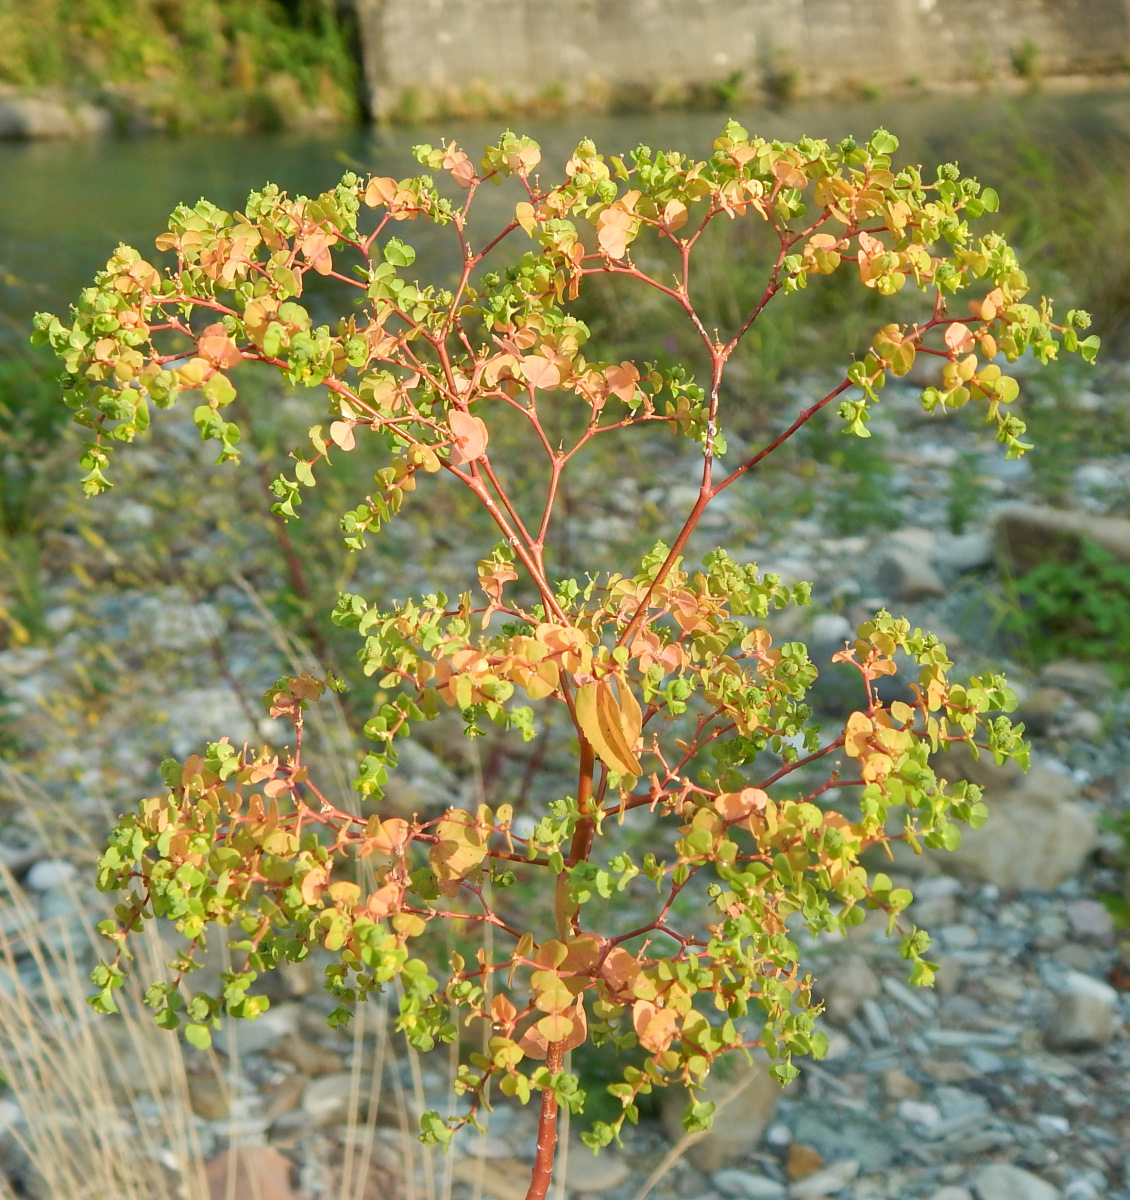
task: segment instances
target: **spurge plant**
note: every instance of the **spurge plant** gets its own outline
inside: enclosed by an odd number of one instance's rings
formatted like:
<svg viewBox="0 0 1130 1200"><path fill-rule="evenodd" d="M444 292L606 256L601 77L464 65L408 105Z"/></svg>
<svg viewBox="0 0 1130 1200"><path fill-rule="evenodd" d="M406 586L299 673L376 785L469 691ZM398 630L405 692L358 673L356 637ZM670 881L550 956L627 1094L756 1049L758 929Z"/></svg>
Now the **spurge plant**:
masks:
<svg viewBox="0 0 1130 1200"><path fill-rule="evenodd" d="M860 863L870 847L950 847L988 816L977 786L938 776L929 756L955 740L1022 761L1027 750L1006 715L1015 699L999 675L951 683L945 646L883 611L833 658L859 672L858 705L841 728L821 733L804 699L818 671L799 642L775 645L765 625L770 610L808 602L808 591L717 549L688 564L685 548L706 511L830 404L860 438L887 376L906 376L921 355L937 365L937 382L921 394L927 411L974 406L1012 458L1024 452L1024 423L1009 409L1019 387L1000 362L1098 349L1081 311L1055 325L1050 302L1026 303L1027 280L1000 234L972 232L970 222L997 209L997 195L945 164L929 179L916 167L891 168L897 139L880 129L867 144L761 140L731 121L705 161L646 149L607 159L582 141L554 183L539 175L540 147L509 132L476 163L454 143L415 152L431 176L361 178L352 173L314 200L264 188L233 214L205 202L177 209L156 245L165 267L121 245L65 321L41 314L35 328L66 365L66 400L89 437L82 459L86 492L102 492L112 450L147 430L151 413L191 394L196 425L228 461L240 458L235 374L262 363L329 409L273 484L274 512L290 519L337 456L368 455L374 488L340 519L346 548L361 552L426 477L444 473L479 504L498 533L463 592L386 601L341 594L331 619L360 635L359 661L378 686L355 784L371 815L357 815L317 785L303 756L303 714L334 679L282 678L266 695L269 712L294 724L285 750L215 741L201 754L162 764L167 790L121 818L100 864L99 887L126 894L102 929L116 953L94 971L96 1009L110 1011L141 922L155 915L173 922L187 945L147 995L159 1023L205 1046L221 1015L253 1018L267 1006L252 990L259 973L324 946L338 1025L356 1002L396 984L399 1029L417 1050L483 1033L458 1070L461 1115L424 1114L422 1140L442 1144L489 1109L491 1088L541 1110L529 1198L544 1197L552 1175L560 1105L581 1113L586 1097L563 1057L588 1039L624 1053L616 1119L596 1122L583 1137L595 1149L617 1139L645 1093L678 1082L690 1090L686 1129L706 1128L712 1109L695 1095L719 1056L764 1046L781 1082L797 1074L791 1056L824 1053L811 986L790 930L843 931L882 909L918 984L931 983L927 936L902 917L912 895ZM918 320L885 323L839 381L758 449L724 460L729 416L720 399L728 362L768 305L840 271L908 314L921 292ZM604 439L661 427L697 444L696 497L669 540L617 571L562 578L550 553L565 475ZM544 811L520 815L495 798L434 814L390 815L380 800L400 739L447 708L458 710L471 737L492 725L532 740L553 712L575 735L575 780ZM709 369L700 385L683 368L586 358L589 329L569 308L594 275L654 290L691 325ZM771 248L760 297L733 330L708 329L696 306L695 253L715 223L740 220ZM444 228L458 253L450 287L416 282L413 250L397 233L414 220ZM240 928L242 961L213 996L186 987L211 926ZM517 189L499 229L480 236L470 217L486 183ZM317 325L302 301L314 274L318 303L335 287L351 304L335 325ZM917 664L902 700L883 702L876 684L896 671L896 655ZM520 919L495 903L506 884L525 889ZM515 450L514 428L533 438L541 463ZM536 504L515 487L540 470Z"/></svg>

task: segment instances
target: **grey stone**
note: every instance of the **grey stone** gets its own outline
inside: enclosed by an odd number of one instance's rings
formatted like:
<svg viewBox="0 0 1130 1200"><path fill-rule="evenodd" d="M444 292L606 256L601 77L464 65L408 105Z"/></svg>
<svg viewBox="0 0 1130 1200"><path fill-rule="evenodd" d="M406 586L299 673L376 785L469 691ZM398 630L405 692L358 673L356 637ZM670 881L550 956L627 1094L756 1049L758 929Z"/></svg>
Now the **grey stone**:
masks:
<svg viewBox="0 0 1130 1200"><path fill-rule="evenodd" d="M852 955L824 969L817 986L818 993L823 999L828 1020L841 1026L858 1015L864 1001L878 996L880 992L880 981L865 959L860 955Z"/></svg>
<svg viewBox="0 0 1130 1200"><path fill-rule="evenodd" d="M223 1036L217 1039L217 1047L229 1056L261 1053L280 1039L294 1034L298 1028L303 1009L297 1004L286 1004L271 1008L252 1020L232 1021L226 1024Z"/></svg>
<svg viewBox="0 0 1130 1200"><path fill-rule="evenodd" d="M936 1014L938 1004L937 999L928 988L913 988L890 976L885 976L882 981L883 990L905 1009L915 1015L925 1020L932 1019Z"/></svg>
<svg viewBox="0 0 1130 1200"><path fill-rule="evenodd" d="M869 997L864 999L861 1006L862 1016L868 1032L872 1039L881 1044L886 1044L892 1041L890 1027L882 1007L874 998Z"/></svg>
<svg viewBox="0 0 1130 1200"><path fill-rule="evenodd" d="M29 139L81 138L106 134L112 130L112 116L104 109L63 96L46 92L22 95L5 88L0 95L0 139L24 140Z"/></svg>
<svg viewBox="0 0 1130 1200"><path fill-rule="evenodd" d="M855 630L851 623L841 613L819 613L812 619L810 630L810 637L813 642L819 644L835 644L853 640L855 635Z"/></svg>
<svg viewBox="0 0 1130 1200"><path fill-rule="evenodd" d="M1118 993L1111 987L1102 981L1072 970L1063 981L1055 1009L1050 1018L1044 1032L1044 1039L1049 1048L1073 1051L1095 1049L1105 1045L1112 1039L1120 1024L1118 1014Z"/></svg>
<svg viewBox="0 0 1130 1200"><path fill-rule="evenodd" d="M711 1184L718 1193L733 1200L783 1200L786 1194L785 1186L769 1178L736 1168L726 1168L714 1173L711 1177Z"/></svg>
<svg viewBox="0 0 1130 1200"><path fill-rule="evenodd" d="M1088 709L1082 708L1071 712L1061 721L1058 727L1059 735L1071 741L1097 742L1103 733L1104 722L1100 715Z"/></svg>
<svg viewBox="0 0 1130 1200"><path fill-rule="evenodd" d="M1089 512L1026 504L1011 504L1001 508L996 515L995 531L998 550L1015 573L1019 574L1047 561L1070 561L1078 555L1080 543L1084 538L1097 543L1121 561L1130 563L1130 519L1098 515Z"/></svg>
<svg viewBox="0 0 1130 1200"><path fill-rule="evenodd" d="M1097 900L1086 898L1080 898L1067 903L1066 912L1072 937L1102 943L1110 942L1114 933L1113 919L1106 905Z"/></svg>
<svg viewBox="0 0 1130 1200"><path fill-rule="evenodd" d="M811 1174L791 1185L789 1189L790 1200L821 1200L825 1197L832 1196L844 1190L850 1182L859 1173L860 1163L855 1160L841 1160Z"/></svg>
<svg viewBox="0 0 1130 1200"><path fill-rule="evenodd" d="M900 602L913 602L926 599L937 598L946 594L946 586L925 555L906 546L896 544L887 546L877 564L875 575L876 584L883 593Z"/></svg>
<svg viewBox="0 0 1130 1200"><path fill-rule="evenodd" d="M1106 665L1101 662L1064 658L1048 664L1040 671L1040 679L1046 685L1066 692L1085 700L1104 695L1114 686Z"/></svg>
<svg viewBox="0 0 1130 1200"><path fill-rule="evenodd" d="M968 1189L958 1186L945 1186L933 1193L928 1200L973 1200L973 1196Z"/></svg>
<svg viewBox="0 0 1130 1200"><path fill-rule="evenodd" d="M794 1124L794 1139L815 1149L829 1162L849 1158L856 1160L865 1175L889 1168L899 1150L891 1136L889 1123L861 1112L856 1112L824 1103L807 1103Z"/></svg>
<svg viewBox="0 0 1130 1200"><path fill-rule="evenodd" d="M320 1076L310 1081L303 1092L300 1111L310 1120L318 1125L341 1124L348 1118L353 1075L347 1071ZM363 1098L367 1093L368 1087L363 1083L360 1094Z"/></svg>
<svg viewBox="0 0 1130 1200"><path fill-rule="evenodd" d="M752 1063L735 1056L709 1075L697 1098L718 1105L711 1129L689 1147L687 1156L694 1166L708 1175L733 1164L756 1148L773 1117L777 1100L783 1089L768 1073L769 1058L761 1052L754 1052ZM684 1136L681 1118L689 1097L687 1091L680 1086L664 1090L661 1101L661 1119L668 1137L674 1144Z"/></svg>
<svg viewBox="0 0 1130 1200"><path fill-rule="evenodd" d="M1004 1163L994 1163L983 1167L978 1171L973 1181L974 1191L979 1200L1060 1200L1061 1194L1058 1189L1038 1176L1013 1165Z"/></svg>
<svg viewBox="0 0 1130 1200"><path fill-rule="evenodd" d="M566 1184L569 1190L575 1193L596 1194L618 1187L631 1176L631 1168L622 1155L611 1149L603 1149L599 1155L595 1155L578 1140L570 1144L566 1168Z"/></svg>
<svg viewBox="0 0 1130 1200"><path fill-rule="evenodd" d="M1052 889L1076 874L1097 843L1097 832L1091 814L1074 799L1078 789L1071 778L1053 769L1036 766L1014 786L1000 791L997 785L984 784L990 813L988 822L978 830L963 828L961 845L953 852L931 851L946 868L959 876L987 882L1009 893L1030 888ZM952 773L943 755L932 760L938 773L949 779L970 778L971 773ZM990 775L981 762L976 764L982 777Z"/></svg>
<svg viewBox="0 0 1130 1200"><path fill-rule="evenodd" d="M66 888L76 877L77 869L73 863L63 860L42 859L32 864L25 877L25 886L32 891L45 892Z"/></svg>
<svg viewBox="0 0 1130 1200"><path fill-rule="evenodd" d="M953 576L982 569L993 563L994 551L992 540L987 532L971 531L960 535L938 535L933 556L934 563L944 575Z"/></svg>

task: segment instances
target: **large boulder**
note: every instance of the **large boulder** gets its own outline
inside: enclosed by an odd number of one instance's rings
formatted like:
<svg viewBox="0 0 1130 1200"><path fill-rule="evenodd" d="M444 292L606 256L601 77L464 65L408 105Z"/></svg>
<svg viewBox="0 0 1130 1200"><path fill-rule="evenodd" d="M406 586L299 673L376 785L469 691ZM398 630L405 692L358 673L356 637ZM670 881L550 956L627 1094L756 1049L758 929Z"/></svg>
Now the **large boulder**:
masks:
<svg viewBox="0 0 1130 1200"><path fill-rule="evenodd" d="M711 1072L696 1099L716 1104L712 1128L689 1145L687 1156L698 1169L708 1175L733 1164L755 1150L772 1119L781 1087L768 1071L769 1059L763 1052L757 1051L751 1062L736 1054ZM664 1128L672 1143L678 1143L684 1136L681 1118L689 1097L687 1091L680 1086L668 1088L662 1095L661 1114Z"/></svg>
<svg viewBox="0 0 1130 1200"><path fill-rule="evenodd" d="M76 138L101 135L111 132L113 123L110 113L103 108L48 92L23 94L12 88L5 88L0 91L0 139Z"/></svg>
<svg viewBox="0 0 1130 1200"><path fill-rule="evenodd" d="M967 779L982 786L990 812L988 822L978 831L963 827L961 844L954 852L932 851L943 870L958 876L996 885L1005 893L1029 889L1051 889L1077 874L1097 843L1097 831L1091 814L1077 800L1078 788L1070 776L1048 767L1034 766L1025 776L1012 761L999 768L985 753L974 763L966 752L954 749L934 757L933 765L939 776L950 780Z"/></svg>
<svg viewBox="0 0 1130 1200"><path fill-rule="evenodd" d="M1088 512L1025 504L1011 504L1001 508L996 515L995 535L998 552L1014 573L1023 573L1046 561L1073 561L1077 556L1083 539L1097 543L1122 562L1130 563L1130 519L1098 515Z"/></svg>

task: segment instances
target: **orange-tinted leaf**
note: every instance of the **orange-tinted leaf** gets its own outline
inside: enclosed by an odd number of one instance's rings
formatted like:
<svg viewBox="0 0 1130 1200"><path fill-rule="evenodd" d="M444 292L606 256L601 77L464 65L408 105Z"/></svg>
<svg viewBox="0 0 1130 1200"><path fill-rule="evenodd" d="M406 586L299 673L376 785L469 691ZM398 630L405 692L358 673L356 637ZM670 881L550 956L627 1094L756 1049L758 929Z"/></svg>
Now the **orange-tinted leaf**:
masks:
<svg viewBox="0 0 1130 1200"><path fill-rule="evenodd" d="M504 995L498 994L492 998L490 1006L491 1019L497 1024L508 1027L515 1019L517 1015L517 1010L513 1003Z"/></svg>
<svg viewBox="0 0 1130 1200"><path fill-rule="evenodd" d="M802 190L808 182L804 173L800 169L784 160L773 163L772 172L782 187Z"/></svg>
<svg viewBox="0 0 1130 1200"><path fill-rule="evenodd" d="M364 194L364 201L368 207L375 207L381 204L390 204L397 194L397 184L395 180L387 177L370 179Z"/></svg>
<svg viewBox="0 0 1130 1200"><path fill-rule="evenodd" d="M633 214L620 206L620 202L602 211L597 220L598 245L602 253L613 259L624 258L636 221Z"/></svg>
<svg viewBox="0 0 1130 1200"><path fill-rule="evenodd" d="M317 231L302 238L300 245L301 250L308 263L321 275L328 275L332 269L332 258L329 247L337 242L336 235L328 234L323 231Z"/></svg>
<svg viewBox="0 0 1130 1200"><path fill-rule="evenodd" d="M850 757L859 758L866 753L868 740L872 736L873 726L871 719L864 713L856 711L852 713L847 720L845 728L845 753Z"/></svg>
<svg viewBox="0 0 1130 1200"><path fill-rule="evenodd" d="M331 423L329 432L332 441L340 448L345 451L349 451L355 448L355 441L353 423L349 421L336 421Z"/></svg>
<svg viewBox="0 0 1130 1200"><path fill-rule="evenodd" d="M764 810L769 800L767 793L758 788L744 788L737 792L721 793L714 798L714 808L723 819L730 821L743 819L755 811L760 812Z"/></svg>
<svg viewBox="0 0 1130 1200"><path fill-rule="evenodd" d="M456 895L458 882L466 877L486 859L490 830L479 824L474 815L463 810L450 809L436 825L437 842L429 850L429 861L440 889L446 895Z"/></svg>
<svg viewBox="0 0 1130 1200"><path fill-rule="evenodd" d="M567 1012L551 1015L555 1020L547 1027L558 1035L554 1040L563 1042L562 1051L567 1052L582 1044L588 1036L587 1018L582 999L578 997L574 1007ZM541 1060L546 1057L550 1040L545 1031L545 1023L550 1021L550 1017L545 1017L530 1026L521 1037L518 1044L528 1058Z"/></svg>
<svg viewBox="0 0 1130 1200"><path fill-rule="evenodd" d="M633 363L625 361L620 364L610 366L605 373L605 377L608 383L609 391L626 403L631 401L635 393L637 383L640 377L639 372Z"/></svg>
<svg viewBox="0 0 1130 1200"><path fill-rule="evenodd" d="M214 366L221 369L229 369L242 363L242 356L222 324L218 323L209 326L203 331L197 343L200 356L208 361Z"/></svg>
<svg viewBox="0 0 1130 1200"><path fill-rule="evenodd" d="M526 355L521 360L522 373L527 380L534 389L553 390L559 386L561 381L561 372L559 366L544 355L540 354Z"/></svg>
<svg viewBox="0 0 1130 1200"><path fill-rule="evenodd" d="M386 855L393 855L398 853L408 841L411 830L410 822L402 818L390 818L380 822L372 836L366 837L359 852L360 857L374 852Z"/></svg>
<svg viewBox="0 0 1130 1200"><path fill-rule="evenodd" d="M364 908L365 915L377 920L385 918L396 911L399 907L403 898L403 885L390 881L368 896Z"/></svg>
<svg viewBox="0 0 1130 1200"><path fill-rule="evenodd" d="M476 460L484 454L488 440L488 433L486 425L481 419L461 410L453 410L449 415L449 425L456 440L450 452L449 463L458 466Z"/></svg>
<svg viewBox="0 0 1130 1200"><path fill-rule="evenodd" d="M946 327L944 337L947 347L955 354L967 354L974 348L974 338L967 326L955 321Z"/></svg>
<svg viewBox="0 0 1130 1200"><path fill-rule="evenodd" d="M683 202L677 199L670 199L664 207L661 220L664 228L669 232L675 232L686 224L687 218L687 207Z"/></svg>
<svg viewBox="0 0 1130 1200"><path fill-rule="evenodd" d="M618 999L624 1000L632 997L634 984L642 971L640 963L624 947L616 946L607 956L602 964L600 973L614 996Z"/></svg>
<svg viewBox="0 0 1130 1200"><path fill-rule="evenodd" d="M678 1016L673 1010L658 1008L651 1000L637 1000L633 1005L633 1025L640 1043L643 1048L653 1053L660 1054L667 1050L678 1031Z"/></svg>
<svg viewBox="0 0 1130 1200"><path fill-rule="evenodd" d="M316 905L328 885L329 869L325 865L316 864L304 875L300 887L301 896L304 903L311 906Z"/></svg>

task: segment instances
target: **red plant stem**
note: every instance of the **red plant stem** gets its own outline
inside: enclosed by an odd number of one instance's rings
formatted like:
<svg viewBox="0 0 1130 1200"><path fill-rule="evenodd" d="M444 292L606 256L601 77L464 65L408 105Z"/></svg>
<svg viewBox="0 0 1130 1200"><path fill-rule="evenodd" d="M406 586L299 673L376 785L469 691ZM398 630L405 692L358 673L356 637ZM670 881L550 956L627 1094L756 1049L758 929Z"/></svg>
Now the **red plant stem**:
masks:
<svg viewBox="0 0 1130 1200"><path fill-rule="evenodd" d="M548 1086L542 1090L535 1161L525 1200L545 1200L551 1182L557 1142L558 1104L553 1088ZM546 1066L551 1075L557 1075L561 1070L563 1055L562 1042L548 1044Z"/></svg>
<svg viewBox="0 0 1130 1200"><path fill-rule="evenodd" d="M595 823L593 815L592 776L596 761L594 748L577 725L580 742L578 769L578 806L580 815L574 830L569 853L565 861L566 868L586 859L591 851L595 829ZM576 932L573 927L579 906L571 901L569 894L570 877L567 870L563 870L558 876L556 889L555 912L559 935L562 941L566 941Z"/></svg>

